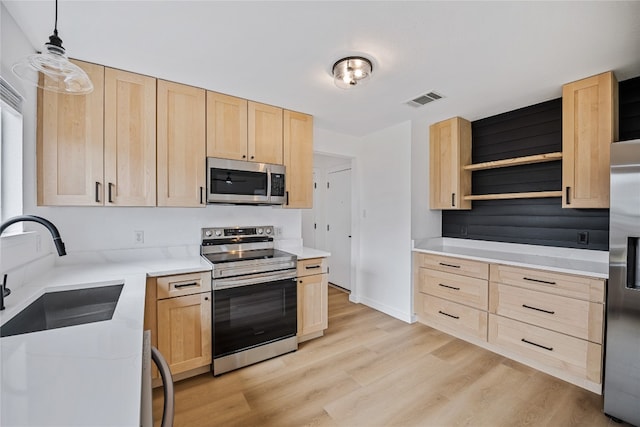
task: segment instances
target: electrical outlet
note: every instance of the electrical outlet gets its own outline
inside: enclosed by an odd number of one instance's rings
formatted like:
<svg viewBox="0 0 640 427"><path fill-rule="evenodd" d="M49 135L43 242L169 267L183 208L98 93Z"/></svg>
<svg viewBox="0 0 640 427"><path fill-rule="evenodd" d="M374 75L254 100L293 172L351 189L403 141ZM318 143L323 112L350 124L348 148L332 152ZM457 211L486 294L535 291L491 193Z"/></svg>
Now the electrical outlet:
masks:
<svg viewBox="0 0 640 427"><path fill-rule="evenodd" d="M580 244L585 244L585 245L589 243L589 232L585 231L581 231L583 232L578 232L577 243Z"/></svg>
<svg viewBox="0 0 640 427"><path fill-rule="evenodd" d="M276 237L280 237L282 234L282 228L280 227L274 227L274 233Z"/></svg>
<svg viewBox="0 0 640 427"><path fill-rule="evenodd" d="M144 242L144 231L134 231L134 243L137 244L143 244Z"/></svg>

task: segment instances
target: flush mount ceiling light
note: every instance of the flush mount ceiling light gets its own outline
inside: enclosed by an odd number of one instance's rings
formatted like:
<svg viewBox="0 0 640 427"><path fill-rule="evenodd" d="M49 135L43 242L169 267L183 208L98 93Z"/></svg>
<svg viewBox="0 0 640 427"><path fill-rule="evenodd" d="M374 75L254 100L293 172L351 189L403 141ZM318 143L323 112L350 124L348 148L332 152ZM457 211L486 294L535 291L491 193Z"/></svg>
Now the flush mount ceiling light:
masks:
<svg viewBox="0 0 640 427"><path fill-rule="evenodd" d="M333 72L334 82L337 87L344 89L350 88L368 81L371 75L373 68L371 61L363 57L355 56L342 58L333 65Z"/></svg>
<svg viewBox="0 0 640 427"><path fill-rule="evenodd" d="M62 46L62 41L58 36L57 26L58 6L58 0L55 0L55 22L53 34L49 38L49 42L45 43L43 52L31 55L12 66L13 73L23 80L42 89L60 93L82 95L87 94L93 91L93 85L87 74L79 67L69 61Z"/></svg>

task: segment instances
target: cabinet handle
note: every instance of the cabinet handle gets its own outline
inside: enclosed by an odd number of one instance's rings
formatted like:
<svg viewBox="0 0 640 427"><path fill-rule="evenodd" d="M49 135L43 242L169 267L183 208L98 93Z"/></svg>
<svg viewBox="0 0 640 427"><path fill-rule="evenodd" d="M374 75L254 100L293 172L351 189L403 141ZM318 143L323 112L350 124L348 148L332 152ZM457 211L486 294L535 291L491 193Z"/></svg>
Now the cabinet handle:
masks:
<svg viewBox="0 0 640 427"><path fill-rule="evenodd" d="M459 316L452 315L442 311L438 311L438 313L455 319L459 319Z"/></svg>
<svg viewBox="0 0 640 427"><path fill-rule="evenodd" d="M455 207L455 193L452 193L451 197L451 201L452 207Z"/></svg>
<svg viewBox="0 0 640 427"><path fill-rule="evenodd" d="M556 285L556 282L530 278L526 277L523 277L524 280L540 283L554 285Z"/></svg>
<svg viewBox="0 0 640 427"><path fill-rule="evenodd" d="M522 338L521 341L526 343L532 345L542 348L549 351L553 351L553 347L549 347L527 340L524 338Z"/></svg>
<svg viewBox="0 0 640 427"><path fill-rule="evenodd" d="M460 266L458 265L449 264L445 263L439 262L439 266L440 265L448 267L456 268L460 268Z"/></svg>
<svg viewBox="0 0 640 427"><path fill-rule="evenodd" d="M305 269L314 269L321 268L321 265L315 265L311 266L305 266Z"/></svg>
<svg viewBox="0 0 640 427"><path fill-rule="evenodd" d="M175 284L174 287L176 289L178 289L186 287L197 286L199 285L198 282L194 282L190 283L180 284Z"/></svg>
<svg viewBox="0 0 640 427"><path fill-rule="evenodd" d="M253 155L249 157L251 158L249 159L252 159L253 161L254 157Z"/></svg>
<svg viewBox="0 0 640 427"><path fill-rule="evenodd" d="M209 300L209 297L205 297L204 300L207 301Z"/></svg>
<svg viewBox="0 0 640 427"><path fill-rule="evenodd" d="M447 285L441 283L437 284L442 287L458 291L461 289L459 287L455 287Z"/></svg>
<svg viewBox="0 0 640 427"><path fill-rule="evenodd" d="M565 189L565 198L567 206L569 203L570 205L570 188L568 185Z"/></svg>
<svg viewBox="0 0 640 427"><path fill-rule="evenodd" d="M246 155L242 155L242 158L245 159L246 157Z"/></svg>
<svg viewBox="0 0 640 427"><path fill-rule="evenodd" d="M289 191L286 191L285 194L285 205L289 205Z"/></svg>
<svg viewBox="0 0 640 427"><path fill-rule="evenodd" d="M201 185L200 190L200 204L203 204L203 191L204 189Z"/></svg>
<svg viewBox="0 0 640 427"><path fill-rule="evenodd" d="M299 283L302 284L303 282L303 280L299 280Z"/></svg>
<svg viewBox="0 0 640 427"><path fill-rule="evenodd" d="M95 201L96 203L100 203L99 192L100 186L100 182L95 181Z"/></svg>
<svg viewBox="0 0 640 427"><path fill-rule="evenodd" d="M112 194L112 187L115 185L109 182L108 185L108 201L109 203L113 203Z"/></svg>
<svg viewBox="0 0 640 427"><path fill-rule="evenodd" d="M522 304L522 307L529 309L538 311L550 314L555 314L555 311L551 311L543 309L538 308L524 304Z"/></svg>

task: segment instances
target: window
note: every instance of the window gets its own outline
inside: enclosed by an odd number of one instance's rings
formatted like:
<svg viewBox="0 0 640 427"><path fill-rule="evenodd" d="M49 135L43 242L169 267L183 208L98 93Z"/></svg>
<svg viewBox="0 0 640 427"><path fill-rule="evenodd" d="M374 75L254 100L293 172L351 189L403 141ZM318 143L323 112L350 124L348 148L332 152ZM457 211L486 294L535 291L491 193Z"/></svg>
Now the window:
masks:
<svg viewBox="0 0 640 427"><path fill-rule="evenodd" d="M22 198L23 190L23 175L22 171L23 157L23 119L21 111L22 103L22 98L5 80L0 77L0 222L10 217L22 214L23 204ZM20 231L21 227L15 227L13 231Z"/></svg>

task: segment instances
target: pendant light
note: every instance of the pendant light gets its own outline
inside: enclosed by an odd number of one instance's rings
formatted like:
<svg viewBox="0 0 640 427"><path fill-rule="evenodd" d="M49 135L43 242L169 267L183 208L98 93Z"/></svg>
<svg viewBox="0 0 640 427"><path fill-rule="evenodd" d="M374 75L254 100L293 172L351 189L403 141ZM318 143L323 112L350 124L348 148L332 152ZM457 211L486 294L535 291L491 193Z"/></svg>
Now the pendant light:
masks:
<svg viewBox="0 0 640 427"><path fill-rule="evenodd" d="M62 41L58 36L57 26L58 10L58 0L55 0L55 22L53 34L49 38L49 42L45 43L43 52L30 55L21 61L13 65L12 69L13 73L23 80L44 90L68 94L83 95L93 92L93 84L84 70L69 61L62 45Z"/></svg>
<svg viewBox="0 0 640 427"><path fill-rule="evenodd" d="M371 61L363 57L356 56L352 56L341 59L334 64L332 70L333 72L334 82L337 87L344 89L355 87L356 85L365 83L370 77L373 69Z"/></svg>

